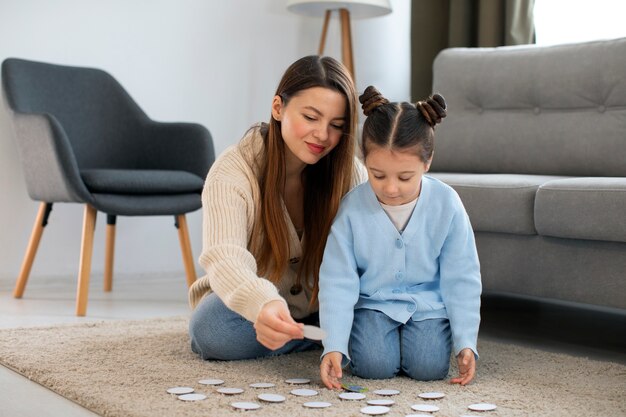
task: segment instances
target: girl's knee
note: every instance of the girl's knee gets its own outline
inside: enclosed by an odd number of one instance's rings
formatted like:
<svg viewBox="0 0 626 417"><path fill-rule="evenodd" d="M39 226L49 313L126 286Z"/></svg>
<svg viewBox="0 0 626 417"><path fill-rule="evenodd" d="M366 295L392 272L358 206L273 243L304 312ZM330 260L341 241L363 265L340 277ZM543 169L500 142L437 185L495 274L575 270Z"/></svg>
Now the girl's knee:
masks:
<svg viewBox="0 0 626 417"><path fill-rule="evenodd" d="M352 374L359 377L367 379L387 379L395 377L399 372L400 368L400 364L391 358L389 357L385 358L377 357L378 358L371 357L367 358L361 357L353 357L350 366Z"/></svg>
<svg viewBox="0 0 626 417"><path fill-rule="evenodd" d="M403 334L402 347L403 354L402 361L402 371L410 377L417 380L423 381L440 380L446 378L449 372L451 349L451 334L448 319L430 319L420 322L410 322Z"/></svg>
<svg viewBox="0 0 626 417"><path fill-rule="evenodd" d="M440 360L424 361L420 363L409 363L403 364L403 372L408 376L413 379L421 381L425 381L442 380L448 376L450 363L449 357L445 360Z"/></svg>

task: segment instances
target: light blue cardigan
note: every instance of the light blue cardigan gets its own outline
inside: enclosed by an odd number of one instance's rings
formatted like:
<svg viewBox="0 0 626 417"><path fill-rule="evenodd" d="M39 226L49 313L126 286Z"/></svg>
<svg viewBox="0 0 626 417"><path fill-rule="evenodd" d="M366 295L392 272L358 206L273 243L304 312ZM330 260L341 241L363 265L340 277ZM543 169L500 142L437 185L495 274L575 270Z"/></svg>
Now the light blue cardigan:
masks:
<svg viewBox="0 0 626 417"><path fill-rule="evenodd" d="M356 187L345 196L331 228L320 269L319 295L320 325L328 333L323 342L325 354L332 351L340 352L349 360L348 345L355 309L365 308L379 310L394 320L405 324L410 318L417 321L434 318L449 318L455 357L463 348L471 348L477 356L477 338L480 319L480 301L481 287L480 268L471 224L459 197L451 187L436 179L424 175L419 199L404 232L400 234L381 206L368 182Z"/></svg>

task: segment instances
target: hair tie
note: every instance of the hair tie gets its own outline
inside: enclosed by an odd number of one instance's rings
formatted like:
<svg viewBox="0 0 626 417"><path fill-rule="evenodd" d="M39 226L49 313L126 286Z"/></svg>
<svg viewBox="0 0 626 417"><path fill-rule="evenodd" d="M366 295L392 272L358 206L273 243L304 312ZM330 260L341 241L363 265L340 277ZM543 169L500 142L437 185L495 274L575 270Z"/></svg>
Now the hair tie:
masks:
<svg viewBox="0 0 626 417"><path fill-rule="evenodd" d="M362 105L363 112L365 116L369 116L372 112L380 106L390 103L374 86L368 86L365 90L363 94L359 98L359 100Z"/></svg>
<svg viewBox="0 0 626 417"><path fill-rule="evenodd" d="M437 93L436 93L425 100L419 101L415 104L416 108L419 110L431 127L435 128L437 124L441 123L442 119L447 116L447 105L444 97Z"/></svg>

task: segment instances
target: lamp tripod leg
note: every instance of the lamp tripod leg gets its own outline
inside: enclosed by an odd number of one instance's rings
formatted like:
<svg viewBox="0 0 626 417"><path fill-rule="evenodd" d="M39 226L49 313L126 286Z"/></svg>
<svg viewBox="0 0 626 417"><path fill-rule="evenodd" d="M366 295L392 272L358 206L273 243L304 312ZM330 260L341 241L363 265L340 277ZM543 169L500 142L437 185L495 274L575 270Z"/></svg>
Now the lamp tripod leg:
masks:
<svg viewBox="0 0 626 417"><path fill-rule="evenodd" d="M325 14L323 27L318 51L318 55L322 56L324 51L326 39L331 12L331 10L326 10Z"/></svg>
<svg viewBox="0 0 626 417"><path fill-rule="evenodd" d="M354 79L354 68L352 48L351 30L350 23L350 17L348 9L340 9L341 26L342 38L342 60L344 64L347 68Z"/></svg>

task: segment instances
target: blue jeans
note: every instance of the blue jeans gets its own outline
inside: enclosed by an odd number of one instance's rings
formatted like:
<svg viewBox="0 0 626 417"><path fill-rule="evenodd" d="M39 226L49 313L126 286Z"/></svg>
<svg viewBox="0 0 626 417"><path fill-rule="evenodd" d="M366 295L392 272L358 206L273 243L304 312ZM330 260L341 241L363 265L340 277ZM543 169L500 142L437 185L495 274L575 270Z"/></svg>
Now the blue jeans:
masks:
<svg viewBox="0 0 626 417"><path fill-rule="evenodd" d="M354 313L354 320L349 345L349 353L351 357L350 367L353 374L363 378L379 379L392 378L401 372L414 379L424 381L444 379L447 375L449 370L451 349L451 331L448 319L429 319L421 321L410 320L405 324L394 321L383 313L379 311L367 309L357 309Z"/></svg>
<svg viewBox="0 0 626 417"><path fill-rule="evenodd" d="M320 347L317 343L307 340L292 340L277 350L270 350L259 343L256 339L256 332L252 323L228 308L214 292L202 299L192 314L189 326L189 331L192 351L198 354L205 360L231 360L250 359L315 349ZM309 324L313 324L316 317L311 316L311 320L303 320Z"/></svg>

